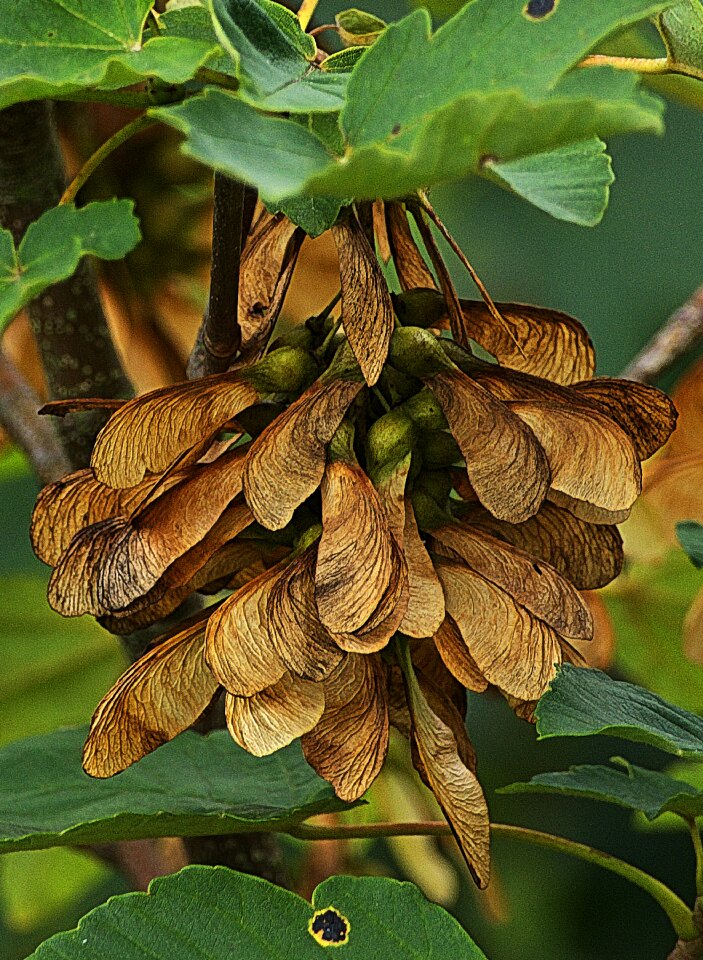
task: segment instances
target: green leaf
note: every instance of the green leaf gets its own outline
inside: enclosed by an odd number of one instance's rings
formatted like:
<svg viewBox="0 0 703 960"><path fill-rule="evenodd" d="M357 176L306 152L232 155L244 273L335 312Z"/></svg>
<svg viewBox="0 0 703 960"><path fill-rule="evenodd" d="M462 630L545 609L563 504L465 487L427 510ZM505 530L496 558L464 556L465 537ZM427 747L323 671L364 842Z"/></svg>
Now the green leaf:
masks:
<svg viewBox="0 0 703 960"><path fill-rule="evenodd" d="M189 80L218 48L204 40L164 35L145 38L144 24L153 0L103 0L98 4L87 4L82 0L43 0L39 8L35 0L0 0L0 109L16 102L70 94L89 88L115 89L154 76L169 84L178 84Z"/></svg>
<svg viewBox="0 0 703 960"><path fill-rule="evenodd" d="M310 237L317 237L330 228L335 222L343 204L340 199L325 197L295 197L270 206L271 213L281 211L306 232Z"/></svg>
<svg viewBox="0 0 703 960"><path fill-rule="evenodd" d="M621 758L612 758L619 768L600 765L571 766L568 771L538 774L526 783L515 783L499 789L498 793L515 794L556 794L594 799L617 804L630 809L643 812L649 820L653 820L665 812L671 812L690 817L703 816L703 794L687 783L673 778L664 773L648 770L631 764Z"/></svg>
<svg viewBox="0 0 703 960"><path fill-rule="evenodd" d="M599 670L579 668L564 664L559 669L548 690L539 701L536 709L537 729L540 739L562 736L581 736L604 734L638 742L644 742L678 756L703 757L703 719L671 704L647 690L629 683L614 680Z"/></svg>
<svg viewBox="0 0 703 960"><path fill-rule="evenodd" d="M29 960L72 960L89 956L108 960L278 960L289 956L298 960L319 960L321 946L341 946L347 960L485 960L485 956L461 927L444 909L426 900L414 885L377 877L333 877L320 884L313 893L312 905L290 892L262 880L220 867L190 866L176 874L152 881L148 894L138 893L116 897L87 915L76 930L57 935L40 946Z"/></svg>
<svg viewBox="0 0 703 960"><path fill-rule="evenodd" d="M387 22L369 13L355 8L339 11L335 18L335 21L340 37L345 44L353 46L360 45L366 46L372 44L387 27Z"/></svg>
<svg viewBox="0 0 703 960"><path fill-rule="evenodd" d="M220 46L210 13L204 4L197 2L190 2L186 5L168 5L166 10L159 18L159 28L161 36L179 37L206 43L212 52L207 62L207 67L236 78L237 72L237 65L229 55Z"/></svg>
<svg viewBox="0 0 703 960"><path fill-rule="evenodd" d="M342 124L350 144L356 147L387 141L396 127L407 128L474 91L520 90L530 100L542 99L554 88L559 78L606 36L627 25L660 12L672 3L641 0L601 0L594 4L561 2L550 17L535 21L525 15L525 0L477 0L467 5L432 36L428 12L421 10L390 26L365 55L350 80L347 103L342 113Z"/></svg>
<svg viewBox="0 0 703 960"><path fill-rule="evenodd" d="M342 158L333 157L313 131L295 122L259 113L229 93L210 90L181 104L150 111L188 136L184 149L206 164L257 185L269 203L307 193L356 199L404 196L418 189L481 170L485 156L501 162L560 147L562 137L583 141L599 129L606 136L626 129L658 132L661 127L661 102L637 89L633 76L606 70L599 85L585 72L562 83L549 100L535 105L515 91L471 95L426 120L420 127L394 141L347 151Z"/></svg>
<svg viewBox="0 0 703 960"><path fill-rule="evenodd" d="M696 713L703 713L703 667L687 659L683 651L682 633L684 621L693 600L701 587L701 576L681 550L672 550L663 561L632 563L603 594L616 634L616 661L619 669L632 681L644 686L673 703Z"/></svg>
<svg viewBox="0 0 703 960"><path fill-rule="evenodd" d="M151 113L185 133L187 138L183 148L185 152L214 168L257 186L266 200L280 200L298 193L308 178L328 165L330 156L321 140L312 132L297 122L260 113L234 95L210 87L201 94L175 106L153 109Z"/></svg>
<svg viewBox="0 0 703 960"><path fill-rule="evenodd" d="M136 246L140 239L138 220L133 214L134 205L131 200L112 200L91 203L79 209L71 204L52 208L29 226L17 250L9 230L0 230L0 328L13 318L19 310L49 286L72 275L83 256L90 254L108 260L120 259Z"/></svg>
<svg viewBox="0 0 703 960"><path fill-rule="evenodd" d="M226 731L218 731L205 738L187 731L114 778L102 781L88 777L81 769L81 752L88 728L79 727L14 742L0 750L0 852L8 852L157 836L225 834L278 826L319 813L347 808L334 795L331 787L307 766L298 743L265 758L255 758L236 746ZM51 790L47 792L47 770L51 770Z"/></svg>
<svg viewBox="0 0 703 960"><path fill-rule="evenodd" d="M483 165L495 179L555 218L587 226L593 226L600 222L608 204L610 184L614 181L610 158L605 151L605 144L596 137L545 153L537 154L502 163L486 160Z"/></svg>
<svg viewBox="0 0 703 960"><path fill-rule="evenodd" d="M666 47L669 59L677 67L686 73L703 79L703 3L699 0L682 0L663 13L658 19L658 26Z"/></svg>
<svg viewBox="0 0 703 960"><path fill-rule="evenodd" d="M697 569L703 568L703 525L694 521L681 521L676 524L676 531L677 537L682 547L693 564Z"/></svg>
<svg viewBox="0 0 703 960"><path fill-rule="evenodd" d="M303 31L295 14L286 8L269 0L211 0L211 9L217 35L222 45L239 64L240 94L246 101L264 110L284 112L338 111L342 106L348 78L346 74L324 73L314 63L317 49L314 39Z"/></svg>

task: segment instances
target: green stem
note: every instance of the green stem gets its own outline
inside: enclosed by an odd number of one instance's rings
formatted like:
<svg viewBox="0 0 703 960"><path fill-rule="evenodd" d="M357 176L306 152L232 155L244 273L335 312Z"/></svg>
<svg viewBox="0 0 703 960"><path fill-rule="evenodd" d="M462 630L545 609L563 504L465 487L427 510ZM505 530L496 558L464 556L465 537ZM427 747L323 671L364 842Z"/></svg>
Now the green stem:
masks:
<svg viewBox="0 0 703 960"><path fill-rule="evenodd" d="M72 203L81 189L96 169L112 152L138 132L156 123L156 119L144 114L123 127L98 148L87 160L64 192L59 202L60 205Z"/></svg>
<svg viewBox="0 0 703 960"><path fill-rule="evenodd" d="M203 83L214 85L235 91L239 89L239 82L236 78L224 73L204 67L201 67L196 74L195 79Z"/></svg>
<svg viewBox="0 0 703 960"><path fill-rule="evenodd" d="M94 102L132 109L145 109L155 105L153 97L148 92L118 90L114 91L83 90L72 94L52 94L52 100L75 102Z"/></svg>
<svg viewBox="0 0 703 960"><path fill-rule="evenodd" d="M671 66L669 59L665 57L661 58L633 57L593 54L585 58L577 66L582 67L590 67L609 66L615 69L650 74L662 74L670 72Z"/></svg>
<svg viewBox="0 0 703 960"><path fill-rule="evenodd" d="M695 855L696 873L696 890L698 898L703 897L703 843L698 825L694 817L684 817L690 832Z"/></svg>
<svg viewBox="0 0 703 960"><path fill-rule="evenodd" d="M597 865L619 875L650 894L666 913L678 937L684 940L691 940L698 936L698 931L693 921L692 912L684 902L668 887L642 870L611 855L585 844L532 829L510 825L493 823L491 827L492 836L503 837L556 850ZM360 839L394 836L416 836L420 835L451 836L450 825L441 821L409 823L385 823L345 825L330 827L302 823L288 828L285 832L299 840Z"/></svg>

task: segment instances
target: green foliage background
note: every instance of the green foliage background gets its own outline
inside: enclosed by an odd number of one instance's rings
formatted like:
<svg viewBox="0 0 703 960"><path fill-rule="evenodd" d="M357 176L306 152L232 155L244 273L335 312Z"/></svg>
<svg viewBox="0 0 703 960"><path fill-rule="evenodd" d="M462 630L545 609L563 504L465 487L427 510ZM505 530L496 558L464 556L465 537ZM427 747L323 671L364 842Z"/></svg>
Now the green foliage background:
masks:
<svg viewBox="0 0 703 960"><path fill-rule="evenodd" d="M700 252L703 247L703 114L674 104L667 108L665 137L613 138L609 143L617 178L603 223L593 231L559 222L477 178L434 190L432 200L496 298L536 302L571 312L585 322L597 346L600 373L616 374L650 335L703 280ZM495 881L490 905L465 882L454 912L492 960L520 955L521 960L650 960L659 960L672 946L671 929L646 896L590 866L506 841L495 842ZM27 538L28 519L37 487L14 457L0 466L0 647L4 667L0 681L0 743L85 719L122 664L116 641L87 621L64 623L44 605L45 569L32 557ZM688 837L676 832L638 832L628 811L557 797L494 795L494 788L575 763L601 763L619 752L643 766L661 767L665 762L655 751L613 741L535 742L533 729L516 721L501 703L481 697L472 704L471 723L493 819L540 827L597 845L652 871L690 901L693 864ZM125 888L119 878L84 855L63 850L9 855L0 861L0 957L20 960L51 932L69 927L90 907ZM659 618L642 604L633 626L631 612L612 607L623 639L620 666L632 679L647 683L655 676L664 696L703 713L703 669L681 660L679 623L689 599L703 583L703 575L678 558L661 574L660 596L674 597L675 616ZM378 0L363 6L388 20L407 12L405 3ZM397 877L404 875L389 848L379 842L372 850ZM461 294L474 295L469 279L458 268L455 273ZM338 5L322 3L315 22L328 22ZM491 910L505 917L498 923Z"/></svg>

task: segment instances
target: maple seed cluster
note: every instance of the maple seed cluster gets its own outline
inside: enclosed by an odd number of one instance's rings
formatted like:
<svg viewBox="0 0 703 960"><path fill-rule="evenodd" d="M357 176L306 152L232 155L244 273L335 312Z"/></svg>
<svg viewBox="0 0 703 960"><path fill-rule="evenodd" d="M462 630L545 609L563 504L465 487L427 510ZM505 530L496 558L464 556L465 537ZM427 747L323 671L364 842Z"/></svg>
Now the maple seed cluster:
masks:
<svg viewBox="0 0 703 960"><path fill-rule="evenodd" d="M431 272L414 240L404 203L378 203L344 211L332 232L338 248L341 280L341 325L327 312L277 340L272 335L303 235L287 218L262 211L253 226L243 254L240 287L241 362L231 371L153 391L119 406L97 438L91 466L43 489L32 522L36 554L55 568L48 588L51 605L65 616L91 613L118 634L159 622L193 593L227 594L164 637L126 671L97 707L84 753L84 769L93 776L111 777L193 724L223 695L228 728L236 742L254 755L268 755L300 737L306 759L343 800L354 801L368 789L384 763L391 724L408 737L419 774L435 795L480 886L489 875L489 819L466 726L466 692L498 688L520 716L528 718L561 662L582 663L578 645L592 637L591 615L579 591L601 587L617 575L623 559L618 529L641 490L641 463L664 443L675 425L674 407L661 392L635 383L594 376L594 350L582 325L560 312L536 307L458 299L420 207L409 203L435 270ZM391 296L374 245L383 261L392 259L402 292ZM478 343L496 362L476 358L470 344Z"/></svg>

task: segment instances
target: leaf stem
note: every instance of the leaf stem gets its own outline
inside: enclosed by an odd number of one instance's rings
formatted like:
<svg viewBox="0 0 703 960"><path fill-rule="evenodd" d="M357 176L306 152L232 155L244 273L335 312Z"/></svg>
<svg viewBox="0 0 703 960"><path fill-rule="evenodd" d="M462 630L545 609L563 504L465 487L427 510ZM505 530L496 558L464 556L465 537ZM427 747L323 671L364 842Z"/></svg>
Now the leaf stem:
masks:
<svg viewBox="0 0 703 960"><path fill-rule="evenodd" d="M578 63L578 67L592 67L609 66L620 70L651 74L664 74L671 71L672 65L667 57L658 58L618 56L599 54L594 54L588 56Z"/></svg>
<svg viewBox="0 0 703 960"><path fill-rule="evenodd" d="M678 937L684 940L691 940L698 936L698 931L693 921L692 911L670 888L644 871L616 857L585 844L532 829L512 825L492 823L490 828L493 836L511 839L556 850L597 865L626 879L652 896L667 915ZM450 826L442 821L360 824L328 827L302 823L287 828L285 832L299 840L360 839L395 836L418 836L422 835L451 836Z"/></svg>
<svg viewBox="0 0 703 960"><path fill-rule="evenodd" d="M699 828L697 823L695 817L684 817L690 832L695 855L696 871L696 890L698 898L703 897L703 842Z"/></svg>
<svg viewBox="0 0 703 960"><path fill-rule="evenodd" d="M93 102L132 109L145 109L155 105L154 99L150 93L143 91L121 91L82 90L72 94L53 94L52 99L57 101L80 102ZM180 95L173 100L181 99Z"/></svg>
<svg viewBox="0 0 703 960"><path fill-rule="evenodd" d="M58 205L65 205L73 202L81 189L100 164L117 148L137 133L156 123L156 119L144 114L138 117L123 127L105 142L88 158L64 192Z"/></svg>
<svg viewBox="0 0 703 960"><path fill-rule="evenodd" d="M427 214L470 275L490 313L501 326L506 326L503 318L478 274L430 203L424 194L420 194L420 204L423 211Z"/></svg>
<svg viewBox="0 0 703 960"><path fill-rule="evenodd" d="M239 89L239 81L234 77L229 76L228 74L205 67L201 67L195 75L195 79L206 84L210 84L235 91Z"/></svg>
<svg viewBox="0 0 703 960"><path fill-rule="evenodd" d="M302 29L306 30L318 4L318 0L302 0L301 6L297 12L297 15Z"/></svg>

